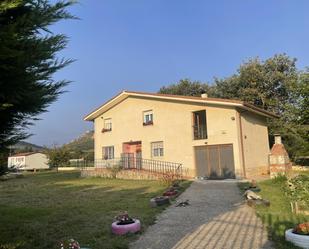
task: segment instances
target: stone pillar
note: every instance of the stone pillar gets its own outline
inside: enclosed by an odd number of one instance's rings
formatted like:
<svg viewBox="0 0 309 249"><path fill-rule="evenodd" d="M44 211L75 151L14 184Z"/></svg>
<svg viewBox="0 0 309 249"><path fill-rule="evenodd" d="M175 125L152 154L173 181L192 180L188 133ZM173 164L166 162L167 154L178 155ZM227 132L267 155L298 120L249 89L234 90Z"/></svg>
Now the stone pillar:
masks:
<svg viewBox="0 0 309 249"><path fill-rule="evenodd" d="M290 162L288 154L283 144L282 145L281 137L279 134L275 134L275 142L271 150L269 158L270 170L270 177L273 178L280 174L286 174L290 169L291 171L292 166L291 162Z"/></svg>

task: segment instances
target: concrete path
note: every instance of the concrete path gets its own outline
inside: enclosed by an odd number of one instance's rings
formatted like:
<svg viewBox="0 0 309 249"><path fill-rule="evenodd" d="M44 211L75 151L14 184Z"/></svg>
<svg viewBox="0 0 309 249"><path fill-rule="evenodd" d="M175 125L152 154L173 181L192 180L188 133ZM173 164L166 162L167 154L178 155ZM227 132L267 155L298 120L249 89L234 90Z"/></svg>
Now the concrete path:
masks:
<svg viewBox="0 0 309 249"><path fill-rule="evenodd" d="M231 249L257 249L261 248L268 249L273 248L267 238L267 233L260 220L257 218L253 209L243 204L237 185L236 181L195 181L178 199L178 201L189 199L191 205L186 207L175 207L175 203L158 216L157 223L147 229L147 230L138 240L131 244L130 249L196 249L209 248L218 249L222 248Z"/></svg>

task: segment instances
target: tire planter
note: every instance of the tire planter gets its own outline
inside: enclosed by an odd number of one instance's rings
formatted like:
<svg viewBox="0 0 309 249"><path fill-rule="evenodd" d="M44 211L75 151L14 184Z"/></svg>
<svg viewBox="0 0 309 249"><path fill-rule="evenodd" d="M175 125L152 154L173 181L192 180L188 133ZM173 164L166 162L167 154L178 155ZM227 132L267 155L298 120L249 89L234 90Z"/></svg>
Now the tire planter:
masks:
<svg viewBox="0 0 309 249"><path fill-rule="evenodd" d="M295 245L300 247L302 248L309 249L309 235L301 235L293 233L293 229L289 229L285 231L285 238L288 242L289 241Z"/></svg>
<svg viewBox="0 0 309 249"><path fill-rule="evenodd" d="M135 233L141 230L141 225L140 220L136 219L132 219L134 220L134 223L121 225L117 224L119 223L119 221L113 222L111 226L112 228L112 233L118 235L123 235L129 233Z"/></svg>
<svg viewBox="0 0 309 249"><path fill-rule="evenodd" d="M178 191L174 190L169 190L171 191L167 191L163 193L163 196L173 197L177 195L178 193Z"/></svg>
<svg viewBox="0 0 309 249"><path fill-rule="evenodd" d="M150 201L150 205L151 207L155 207L165 205L170 203L169 198L168 196L159 196L161 197L156 197L151 199Z"/></svg>

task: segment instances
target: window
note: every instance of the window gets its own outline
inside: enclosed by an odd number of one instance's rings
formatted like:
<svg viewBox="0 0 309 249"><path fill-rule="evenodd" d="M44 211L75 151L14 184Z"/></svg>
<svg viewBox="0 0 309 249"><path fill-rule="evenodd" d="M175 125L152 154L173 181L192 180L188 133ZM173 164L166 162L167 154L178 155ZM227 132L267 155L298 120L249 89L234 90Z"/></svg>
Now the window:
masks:
<svg viewBox="0 0 309 249"><path fill-rule="evenodd" d="M152 157L162 157L164 156L164 152L163 143L162 141L158 142L152 142L151 145Z"/></svg>
<svg viewBox="0 0 309 249"><path fill-rule="evenodd" d="M103 134L105 132L107 132L112 130L112 121L109 117L109 119L104 119L104 126L102 130Z"/></svg>
<svg viewBox="0 0 309 249"><path fill-rule="evenodd" d="M151 110L149 111L144 111L143 114L143 123L144 127L146 125L152 125L153 123L153 111Z"/></svg>
<svg viewBox="0 0 309 249"><path fill-rule="evenodd" d="M206 114L206 110L203 110L199 111L193 112L193 136L195 140L200 139L206 139L207 137L207 131Z"/></svg>
<svg viewBox="0 0 309 249"><path fill-rule="evenodd" d="M107 147L103 147L103 159L107 160L108 159L113 159L114 157L114 146L105 146Z"/></svg>

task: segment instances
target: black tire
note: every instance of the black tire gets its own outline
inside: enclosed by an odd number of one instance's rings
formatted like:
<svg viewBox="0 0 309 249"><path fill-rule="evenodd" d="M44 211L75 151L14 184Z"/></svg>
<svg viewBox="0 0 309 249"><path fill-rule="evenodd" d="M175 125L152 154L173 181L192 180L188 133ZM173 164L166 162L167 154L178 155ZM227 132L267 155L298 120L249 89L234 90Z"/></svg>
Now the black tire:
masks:
<svg viewBox="0 0 309 249"><path fill-rule="evenodd" d="M165 205L170 203L169 198L164 196L159 196L161 197L156 197L151 199L150 201L150 205L153 207Z"/></svg>

